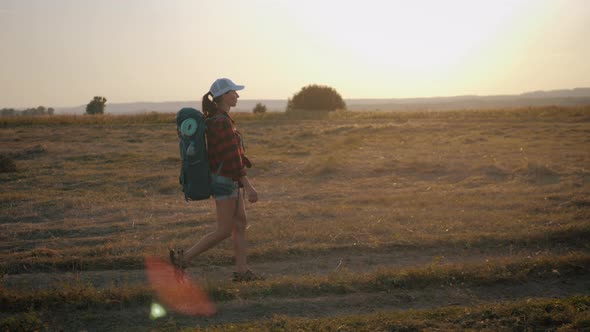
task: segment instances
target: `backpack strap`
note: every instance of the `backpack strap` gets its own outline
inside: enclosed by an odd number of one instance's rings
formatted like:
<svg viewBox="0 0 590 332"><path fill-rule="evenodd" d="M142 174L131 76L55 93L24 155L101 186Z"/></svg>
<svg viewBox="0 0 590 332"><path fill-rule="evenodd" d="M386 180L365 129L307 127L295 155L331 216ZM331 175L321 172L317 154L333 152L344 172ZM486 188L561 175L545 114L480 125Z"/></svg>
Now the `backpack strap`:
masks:
<svg viewBox="0 0 590 332"><path fill-rule="evenodd" d="M216 174L218 177L219 175L221 170L224 162L223 159L217 169Z"/></svg>

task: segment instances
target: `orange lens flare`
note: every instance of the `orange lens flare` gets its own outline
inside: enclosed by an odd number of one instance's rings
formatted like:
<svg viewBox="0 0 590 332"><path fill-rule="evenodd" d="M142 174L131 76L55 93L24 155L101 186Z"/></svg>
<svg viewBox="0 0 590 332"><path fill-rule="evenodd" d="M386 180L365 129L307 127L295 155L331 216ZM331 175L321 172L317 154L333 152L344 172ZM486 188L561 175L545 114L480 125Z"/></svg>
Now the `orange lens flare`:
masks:
<svg viewBox="0 0 590 332"><path fill-rule="evenodd" d="M195 283L190 280L186 274L179 270L169 263L156 257L146 256L145 259L146 273L150 284L152 288L156 293L159 300L168 308L183 314L195 316L210 316L216 313L216 309L213 303L209 299L206 293Z"/></svg>

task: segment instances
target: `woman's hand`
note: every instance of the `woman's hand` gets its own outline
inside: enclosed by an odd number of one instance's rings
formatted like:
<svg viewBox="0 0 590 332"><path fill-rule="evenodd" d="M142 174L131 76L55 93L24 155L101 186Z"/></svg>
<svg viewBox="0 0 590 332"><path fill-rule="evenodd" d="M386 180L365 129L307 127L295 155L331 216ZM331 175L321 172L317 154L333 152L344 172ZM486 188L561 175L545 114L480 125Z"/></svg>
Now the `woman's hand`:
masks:
<svg viewBox="0 0 590 332"><path fill-rule="evenodd" d="M258 201L258 196L257 192L254 187L250 186L245 187L245 190L247 198L250 203L254 203Z"/></svg>
<svg viewBox="0 0 590 332"><path fill-rule="evenodd" d="M250 203L254 203L258 201L258 196L257 192L253 186L250 183L247 177L248 176L244 176L239 179L239 181L244 187L247 198Z"/></svg>

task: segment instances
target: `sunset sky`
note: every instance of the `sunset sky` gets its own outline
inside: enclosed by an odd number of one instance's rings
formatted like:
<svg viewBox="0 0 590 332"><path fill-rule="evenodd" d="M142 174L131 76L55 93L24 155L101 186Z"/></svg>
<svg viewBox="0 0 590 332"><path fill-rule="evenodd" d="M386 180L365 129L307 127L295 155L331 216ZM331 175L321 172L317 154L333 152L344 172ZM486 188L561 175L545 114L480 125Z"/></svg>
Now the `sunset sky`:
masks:
<svg viewBox="0 0 590 332"><path fill-rule="evenodd" d="M240 93L242 99L287 99L305 85L314 83L332 86L345 98L398 98L465 95L517 94L526 91L584 87L590 87L590 1L584 0L478 0L356 1L316 0L170 0L0 0L0 41L2 48L0 67L0 107L59 107L85 104L98 94L113 102L166 101L199 100L216 77L228 77L247 88Z"/></svg>

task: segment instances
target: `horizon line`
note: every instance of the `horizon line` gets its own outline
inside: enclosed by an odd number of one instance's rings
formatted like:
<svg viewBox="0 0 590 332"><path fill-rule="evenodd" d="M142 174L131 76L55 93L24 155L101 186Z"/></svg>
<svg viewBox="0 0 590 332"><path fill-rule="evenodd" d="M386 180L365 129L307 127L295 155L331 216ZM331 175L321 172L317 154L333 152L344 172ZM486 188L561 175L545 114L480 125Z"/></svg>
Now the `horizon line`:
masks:
<svg viewBox="0 0 590 332"><path fill-rule="evenodd" d="M534 90L510 94L465 94L443 95L438 95L422 97L370 97L342 98L346 101L363 100L401 100L424 99L449 98L468 97L503 97L520 96L528 94L543 93L547 93L563 91L589 90L587 97L590 97L590 86L586 87L562 88L557 89L539 90ZM185 100L142 101L107 101L107 104L150 104L175 103L200 103L200 100L194 99L192 100L189 99ZM17 110L37 107L42 106L49 108L60 109L76 108L87 105L84 103L74 105L50 106L43 105L14 107L2 107L2 109L13 109ZM249 98L239 99L242 101L287 101L290 97L285 98Z"/></svg>

